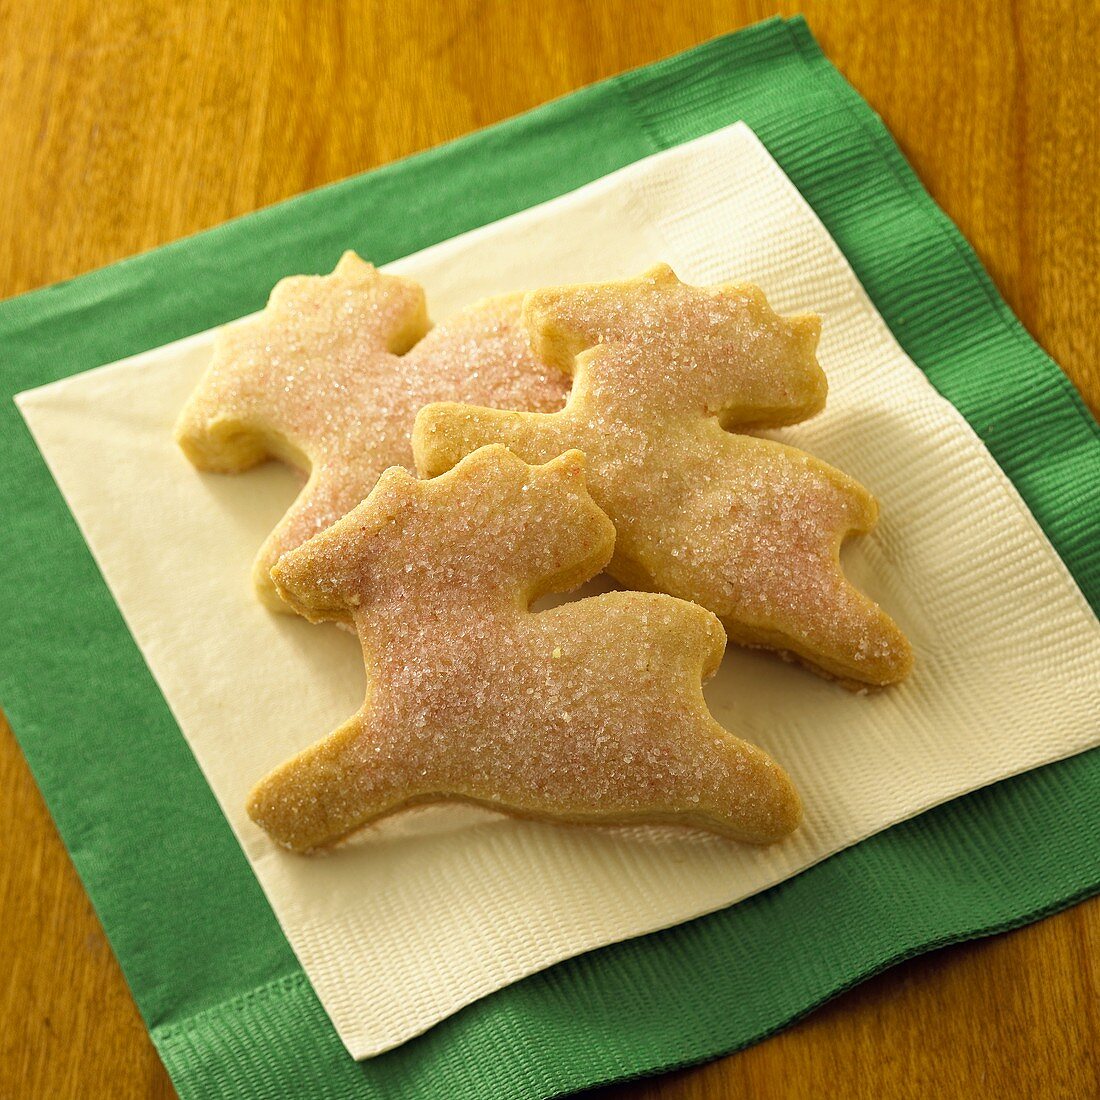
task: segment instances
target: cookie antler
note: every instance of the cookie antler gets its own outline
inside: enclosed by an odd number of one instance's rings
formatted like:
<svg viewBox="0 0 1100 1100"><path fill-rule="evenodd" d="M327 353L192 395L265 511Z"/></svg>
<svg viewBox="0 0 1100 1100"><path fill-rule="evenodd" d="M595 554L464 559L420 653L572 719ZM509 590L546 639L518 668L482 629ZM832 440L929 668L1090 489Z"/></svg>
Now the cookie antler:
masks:
<svg viewBox="0 0 1100 1100"><path fill-rule="evenodd" d="M780 318L754 286L722 286L709 289L686 286L663 265L632 281L537 291L524 304L534 346L558 368L571 364L575 385L564 410L551 414L511 413L450 403L429 406L419 412L412 442L418 468L424 476L438 475L480 445L500 441L529 461L541 461L571 446L589 455L593 494L616 524L618 539L609 572L633 587L655 589L698 602L720 616L732 640L791 653L844 682L886 684L905 678L913 659L907 641L887 614L847 580L839 562L840 545L849 534L872 529L878 510L863 486L827 464L777 442L723 431L724 426L787 424L821 408L827 388L814 354L819 332L817 318Z"/></svg>
<svg viewBox="0 0 1100 1100"><path fill-rule="evenodd" d="M591 823L657 822L687 824L758 843L778 839L796 827L801 809L790 780L764 753L723 729L707 711L700 683L720 662L725 638L715 616L692 604L665 596L628 592L608 593L532 614L529 603L544 591L569 589L602 568L612 550L615 530L585 490L583 455L568 453L543 466L527 466L498 446L475 452L444 477L420 483L389 473L367 500L329 529L282 558L272 572L281 590L315 617L349 616L362 640L369 684L363 708L337 730L263 779L249 799L249 813L278 843L301 851L332 844L360 827L412 803L464 800L522 816Z"/></svg>

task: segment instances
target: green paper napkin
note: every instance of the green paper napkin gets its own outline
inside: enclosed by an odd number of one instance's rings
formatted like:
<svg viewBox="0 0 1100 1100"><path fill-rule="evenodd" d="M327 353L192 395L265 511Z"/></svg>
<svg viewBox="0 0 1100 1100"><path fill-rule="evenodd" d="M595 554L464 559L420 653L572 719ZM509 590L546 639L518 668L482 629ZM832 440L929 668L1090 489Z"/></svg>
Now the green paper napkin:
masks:
<svg viewBox="0 0 1100 1100"><path fill-rule="evenodd" d="M309 988L12 405L4 405L1 441L9 485L9 551L0 565L0 598L5 610L0 696L122 963L146 1021L182 1095L535 1097L710 1057L756 1039L887 964L939 944L1024 922L1096 891L1100 878L1100 753L1086 754L981 791L881 835L744 904L684 926L579 957L484 999L405 1046L361 1066L348 1058ZM561 193L637 159L744 117L833 233L902 346L971 423L1022 494L1095 609L1100 595L1100 435L1068 381L1023 332L954 228L924 193L879 122L818 51L803 22L773 21L591 88L459 142L317 192L91 275L2 304L0 318L9 394L155 346L258 308L283 273L327 270L346 246L381 263Z"/></svg>

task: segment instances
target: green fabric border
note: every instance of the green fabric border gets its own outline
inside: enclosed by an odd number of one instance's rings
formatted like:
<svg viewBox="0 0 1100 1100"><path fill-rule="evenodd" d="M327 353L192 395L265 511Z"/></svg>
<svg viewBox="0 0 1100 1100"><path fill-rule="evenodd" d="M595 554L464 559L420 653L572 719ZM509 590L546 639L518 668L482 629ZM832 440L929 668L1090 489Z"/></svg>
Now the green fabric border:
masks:
<svg viewBox="0 0 1100 1100"><path fill-rule="evenodd" d="M25 430L9 404L0 411L0 448L8 483L9 553L0 564L0 603L9 627L1 639L0 696L182 1095L534 1097L703 1059L751 1042L877 969L929 947L1030 920L1096 891L1100 882L1100 753L1090 753L991 787L889 831L740 906L672 930L580 957L484 999L403 1048L359 1066L348 1059L303 977ZM1021 492L1095 609L1100 601L1100 451L1096 426L1062 373L1025 335L952 225L925 194L877 119L821 55L803 22L773 20L646 69L604 82L497 127L90 275L0 305L5 390L11 393L160 344L257 308L280 274L326 269L349 243L380 263L549 198L647 155L744 117L832 231L902 345L970 421Z"/></svg>
<svg viewBox="0 0 1100 1100"><path fill-rule="evenodd" d="M1064 777L1052 767L1030 774L1027 789L1005 800L996 786L888 831L728 911L572 959L478 1002L399 1049L359 1066L348 1058L304 975L295 975L240 999L185 1027L158 1030L153 1036L177 1084L188 1083L188 1096L281 1096L383 1100L396 1097L471 1100L549 1097L602 1083L697 1063L751 1044L875 973L926 950L1020 926L1080 900L1096 890L1083 868L1094 867L1100 830L1096 817L1073 839L1070 853L1030 827L1067 795ZM1004 850L981 843L995 829Z"/></svg>

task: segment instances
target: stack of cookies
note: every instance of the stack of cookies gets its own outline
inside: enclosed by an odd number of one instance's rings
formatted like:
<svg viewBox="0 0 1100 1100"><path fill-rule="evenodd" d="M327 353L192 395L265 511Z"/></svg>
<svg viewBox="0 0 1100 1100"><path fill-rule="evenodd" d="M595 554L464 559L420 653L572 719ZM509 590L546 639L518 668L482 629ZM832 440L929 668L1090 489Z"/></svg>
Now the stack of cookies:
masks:
<svg viewBox="0 0 1100 1100"><path fill-rule="evenodd" d="M727 642L769 649L853 688L880 687L904 679L913 660L908 642L889 616L844 576L838 554L845 538L874 527L878 507L866 489L838 470L794 448L749 432L798 422L822 409L828 387L815 357L819 319L776 316L757 287L688 287L664 264L627 281L548 289L484 301L430 328L422 287L376 270L349 252L330 276L289 278L276 285L265 312L220 333L211 365L180 416L176 439L199 469L234 474L273 457L303 469L306 485L258 554L253 571L259 597L274 610L347 625L359 634L369 680L365 703L342 726L262 780L250 796L249 813L277 843L301 852L329 847L371 822L414 804L457 799L528 817L589 824L678 823L758 844L778 840L797 828L802 808L790 779L767 754L719 725L706 707L701 684L718 668ZM540 596L571 591L604 569L625 588L532 613Z"/></svg>

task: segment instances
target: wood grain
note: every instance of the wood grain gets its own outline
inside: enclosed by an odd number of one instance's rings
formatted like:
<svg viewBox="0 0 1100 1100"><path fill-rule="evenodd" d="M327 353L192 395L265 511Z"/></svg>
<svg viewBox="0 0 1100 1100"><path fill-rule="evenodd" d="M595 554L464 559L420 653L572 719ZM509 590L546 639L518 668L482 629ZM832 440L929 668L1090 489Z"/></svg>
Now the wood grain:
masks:
<svg viewBox="0 0 1100 1100"><path fill-rule="evenodd" d="M882 115L925 183L966 234L1025 325L1065 367L1095 412L1100 406L1100 328L1094 286L1100 252L1098 70L1100 15L1096 5L1068 0L767 4L747 0L482 3L379 0L261 4L199 0L188 3L0 0L0 295L7 296L73 275L496 121L601 77L645 63L769 15L805 10L827 53ZM603 1100L753 1097L1100 1096L1096 1051L1100 1048L1100 899L1019 932L916 959L849 993L778 1037L707 1067L602 1092ZM0 730L0 822L6 842L0 882L0 1097L160 1097L173 1095L103 935L7 727Z"/></svg>

